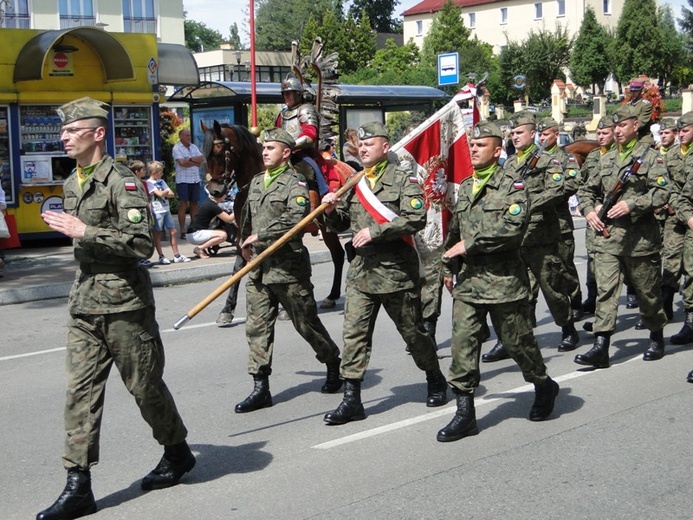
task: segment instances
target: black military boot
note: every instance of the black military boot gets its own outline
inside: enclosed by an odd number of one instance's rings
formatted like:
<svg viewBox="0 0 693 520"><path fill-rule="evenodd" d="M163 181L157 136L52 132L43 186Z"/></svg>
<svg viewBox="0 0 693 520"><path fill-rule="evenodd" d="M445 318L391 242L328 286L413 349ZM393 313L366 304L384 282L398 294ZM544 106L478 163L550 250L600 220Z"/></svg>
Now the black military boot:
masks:
<svg viewBox="0 0 693 520"><path fill-rule="evenodd" d="M672 344L679 345L687 344L693 342L693 311L688 309L687 309L685 313L685 320L681 330L676 335L672 336L670 341Z"/></svg>
<svg viewBox="0 0 693 520"><path fill-rule="evenodd" d="M437 341L435 336L437 327L437 318L434 316L423 319L423 326L427 333L430 335L437 347Z"/></svg>
<svg viewBox="0 0 693 520"><path fill-rule="evenodd" d="M582 308L585 313L590 314L594 314L596 307L596 302L597 290L596 283L589 282L585 285L587 286L587 295L586 299L582 303Z"/></svg>
<svg viewBox="0 0 693 520"><path fill-rule="evenodd" d="M499 361L507 359L510 357L499 339L492 349L487 353L482 355L481 360L486 363Z"/></svg>
<svg viewBox="0 0 693 520"><path fill-rule="evenodd" d="M325 384L321 388L321 393L335 393L339 391L343 383L339 376L339 371L341 362L341 358L337 357L334 361L326 363L327 371Z"/></svg>
<svg viewBox="0 0 693 520"><path fill-rule="evenodd" d="M586 314L583 309L582 304L579 300L575 300L571 302L572 316L574 322L583 320Z"/></svg>
<svg viewBox="0 0 693 520"><path fill-rule="evenodd" d="M345 385L344 398L335 411L326 413L323 420L328 424L337 425L345 424L351 421L363 420L366 416L361 400L360 392L361 388L361 381L353 379L345 379Z"/></svg>
<svg viewBox="0 0 693 520"><path fill-rule="evenodd" d="M255 374L257 375L253 375L254 383L254 388L247 398L235 406L235 413L244 413L258 410L266 407L270 407L273 405L272 398L269 387L269 380L267 375Z"/></svg>
<svg viewBox="0 0 693 520"><path fill-rule="evenodd" d="M581 365L592 366L596 368L607 368L610 366L609 357L610 336L607 334L599 333L595 335L593 347L586 353L576 355L574 362Z"/></svg>
<svg viewBox="0 0 693 520"><path fill-rule="evenodd" d="M650 340L646 351L643 356L643 360L646 361L659 360L664 356L665 352L665 346L663 336L663 328L658 331L650 331Z"/></svg>
<svg viewBox="0 0 693 520"><path fill-rule="evenodd" d="M631 292L631 288L627 288L627 293L626 308L628 309L632 309L640 307L635 294L635 293Z"/></svg>
<svg viewBox="0 0 693 520"><path fill-rule="evenodd" d="M690 371L687 377L687 382L689 383L693 383L693 371Z"/></svg>
<svg viewBox="0 0 693 520"><path fill-rule="evenodd" d="M673 320L673 301L676 290L677 289L665 286L662 289L663 309L668 320Z"/></svg>
<svg viewBox="0 0 693 520"><path fill-rule="evenodd" d="M188 446L187 442L183 441L181 443L164 447L164 454L155 469L145 476L142 481L141 486L142 490L151 490L162 489L174 486L180 481L184 474L192 470L196 463L195 457Z"/></svg>
<svg viewBox="0 0 693 520"><path fill-rule="evenodd" d="M546 381L541 384L535 384L535 399L529 414L529 420L534 421L542 421L548 418L552 412L554 407L555 399L559 392L559 385L549 377Z"/></svg>
<svg viewBox="0 0 693 520"><path fill-rule="evenodd" d="M473 394L456 394L457 410L451 421L442 429L437 434L437 440L440 442L449 442L458 440L468 436L476 435L479 432L475 415L474 398Z"/></svg>
<svg viewBox="0 0 693 520"><path fill-rule="evenodd" d="M54 504L37 514L36 520L67 520L79 518L97 512L97 507L91 487L91 481L90 472L74 469L67 470L67 481L66 486Z"/></svg>
<svg viewBox="0 0 693 520"><path fill-rule="evenodd" d="M485 321L482 325L481 334L481 341L482 343L490 339L491 335L490 329L487 323Z"/></svg>
<svg viewBox="0 0 693 520"><path fill-rule="evenodd" d="M561 342L558 347L558 352L563 352L575 350L579 345L579 336L577 331L573 323L562 327L562 338Z"/></svg>
<svg viewBox="0 0 693 520"><path fill-rule="evenodd" d="M427 396L426 407L437 407L446 404L448 400L447 393L447 381L440 369L426 370L426 377L428 385L427 390Z"/></svg>
<svg viewBox="0 0 693 520"><path fill-rule="evenodd" d="M642 317L639 317L639 318L635 326L634 325L635 330L642 330L646 329L646 327Z"/></svg>

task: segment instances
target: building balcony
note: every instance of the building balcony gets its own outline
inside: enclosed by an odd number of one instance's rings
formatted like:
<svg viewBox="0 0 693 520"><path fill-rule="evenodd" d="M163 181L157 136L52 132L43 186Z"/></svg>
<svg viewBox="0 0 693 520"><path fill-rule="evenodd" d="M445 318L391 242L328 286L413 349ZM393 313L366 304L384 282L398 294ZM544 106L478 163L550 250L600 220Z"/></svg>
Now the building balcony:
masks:
<svg viewBox="0 0 693 520"><path fill-rule="evenodd" d="M0 27L5 28L26 29L30 29L30 18L28 14L22 14L8 13L6 12L0 24Z"/></svg>
<svg viewBox="0 0 693 520"><path fill-rule="evenodd" d="M133 17L124 17L124 32L131 33L144 33L157 34L157 18Z"/></svg>
<svg viewBox="0 0 693 520"><path fill-rule="evenodd" d="M96 21L94 16L72 16L60 15L60 29L69 29L77 27L96 26Z"/></svg>

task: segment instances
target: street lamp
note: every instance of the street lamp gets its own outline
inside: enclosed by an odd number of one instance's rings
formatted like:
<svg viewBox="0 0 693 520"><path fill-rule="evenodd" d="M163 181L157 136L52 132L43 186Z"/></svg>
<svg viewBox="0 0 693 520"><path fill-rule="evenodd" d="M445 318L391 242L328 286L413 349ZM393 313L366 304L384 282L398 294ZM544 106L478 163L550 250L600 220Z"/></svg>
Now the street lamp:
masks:
<svg viewBox="0 0 693 520"><path fill-rule="evenodd" d="M235 54L237 65L237 80L241 82L241 52L240 50L236 50Z"/></svg>

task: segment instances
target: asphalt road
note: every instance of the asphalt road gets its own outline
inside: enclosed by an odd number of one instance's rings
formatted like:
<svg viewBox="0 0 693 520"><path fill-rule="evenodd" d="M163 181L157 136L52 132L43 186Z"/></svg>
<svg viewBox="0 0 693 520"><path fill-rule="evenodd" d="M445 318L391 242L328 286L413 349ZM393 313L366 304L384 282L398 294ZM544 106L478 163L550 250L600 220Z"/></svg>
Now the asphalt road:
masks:
<svg viewBox="0 0 693 520"><path fill-rule="evenodd" d="M167 351L166 380L190 432L188 440L197 456L198 464L177 488L143 493L139 480L157 464L161 452L114 370L108 387L101 442L101 462L91 471L99 509L97 519L297 519L301 518L439 519L448 518L577 519L690 518L693 442L692 386L684 381L693 361L689 347L669 347L663 361L642 362L648 332L633 330L638 315L622 307L618 332L612 340L612 368L592 372L573 363L574 353L557 353L560 334L541 299L536 333L551 374L562 385L552 420L535 424L526 419L534 395L511 360L482 365L482 384L476 399L480 435L452 443L437 443L434 435L454 414L453 402L441 409L425 408L425 378L404 350L404 345L384 311L378 321L372 359L362 393L368 419L342 426L326 426L321 416L338 405L342 396L319 394L325 371L288 321L278 323L271 385L275 406L254 413L235 414L232 407L250 392L253 380L246 373L247 345L244 334L245 298L241 290L236 326L222 329L213 324L223 302L217 301L178 332L171 325L218 285L211 282L155 289L158 317ZM0 519L28 519L53 502L65 485L62 464L66 299L3 306L2 342L0 346L1 420ZM439 331L442 370L449 368L450 298L446 296ZM320 315L337 344L341 344L342 306ZM330 264L313 266L317 298L323 298L329 290ZM676 320L665 329L667 339L680 328L681 312L678 298ZM582 353L590 347L591 335L581 331ZM578 251L583 251L581 231L577 233ZM584 272L584 257L577 258Z"/></svg>

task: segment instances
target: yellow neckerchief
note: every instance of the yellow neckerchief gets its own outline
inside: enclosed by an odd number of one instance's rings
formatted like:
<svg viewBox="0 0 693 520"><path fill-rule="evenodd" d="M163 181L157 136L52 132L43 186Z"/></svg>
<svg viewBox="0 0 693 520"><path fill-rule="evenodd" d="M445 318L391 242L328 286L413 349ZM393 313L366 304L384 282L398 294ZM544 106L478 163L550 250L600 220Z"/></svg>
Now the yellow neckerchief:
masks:
<svg viewBox="0 0 693 520"><path fill-rule="evenodd" d="M81 190L83 186L101 161L88 166L84 167L77 165L76 167L76 171L78 178L78 184Z"/></svg>
<svg viewBox="0 0 693 520"><path fill-rule="evenodd" d="M660 147L659 151L661 156L666 156L671 147L667 147L661 146Z"/></svg>
<svg viewBox="0 0 693 520"><path fill-rule="evenodd" d="M549 149L545 149L545 152L549 154L554 154L558 149L558 144L556 143Z"/></svg>
<svg viewBox="0 0 693 520"><path fill-rule="evenodd" d="M272 169L267 169L264 176L264 188L267 189L276 178L288 168L289 164L283 164L276 168Z"/></svg>
<svg viewBox="0 0 693 520"><path fill-rule="evenodd" d="M603 155L609 151L612 150L615 144L616 143L611 143L610 145L606 146L601 146L600 149L600 155Z"/></svg>
<svg viewBox="0 0 693 520"><path fill-rule="evenodd" d="M536 147L535 143L533 141L532 144L524 150L519 150L517 154L518 156L518 165L522 165L527 156L531 154Z"/></svg>
<svg viewBox="0 0 693 520"><path fill-rule="evenodd" d="M689 145L683 144L681 144L680 148L683 156L686 156L689 150Z"/></svg>
<svg viewBox="0 0 693 520"><path fill-rule="evenodd" d="M496 168L496 163L480 170L474 169L473 174L472 193L472 197L475 198L481 191L491 177L494 172Z"/></svg>
<svg viewBox="0 0 693 520"><path fill-rule="evenodd" d="M376 183L380 178L384 172L388 162L386 158L384 160L371 167L365 168L365 177L369 182L372 190L374 188Z"/></svg>
<svg viewBox="0 0 693 520"><path fill-rule="evenodd" d="M638 143L637 137L624 145L619 145L619 152L620 162L624 162Z"/></svg>

